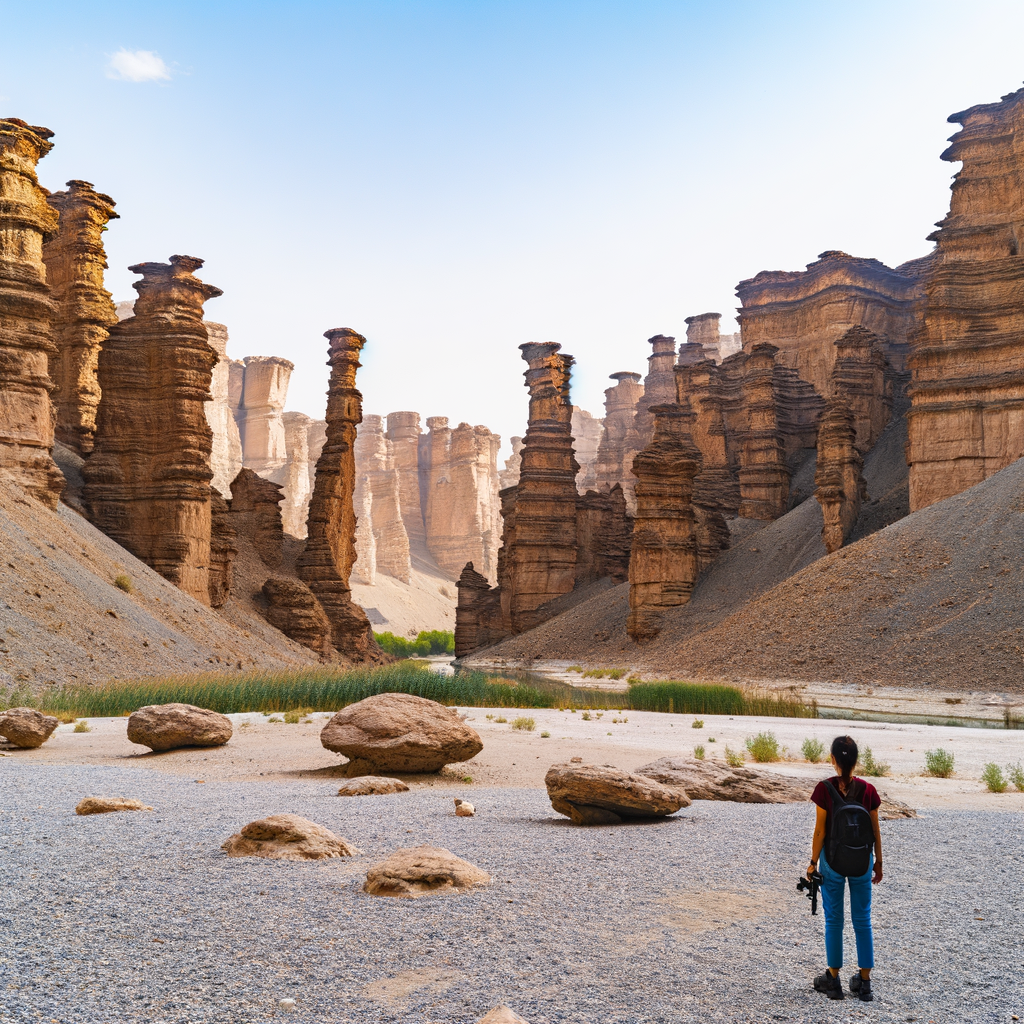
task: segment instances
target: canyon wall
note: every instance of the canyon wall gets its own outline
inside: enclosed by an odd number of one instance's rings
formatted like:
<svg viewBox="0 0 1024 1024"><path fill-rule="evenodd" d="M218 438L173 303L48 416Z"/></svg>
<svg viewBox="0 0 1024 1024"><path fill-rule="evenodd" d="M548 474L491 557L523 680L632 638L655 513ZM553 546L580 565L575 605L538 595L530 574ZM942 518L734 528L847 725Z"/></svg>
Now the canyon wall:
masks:
<svg viewBox="0 0 1024 1024"><path fill-rule="evenodd" d="M1021 183L1024 173L1024 90L1017 90L996 103L982 104L952 115L948 121L961 125L941 159L963 163L953 182L949 213L930 237L938 248L925 279L924 323L914 340L911 369L908 458L910 465L910 506L913 511L969 488L1024 455L1024 258L1024 204Z"/></svg>
<svg viewBox="0 0 1024 1024"><path fill-rule="evenodd" d="M208 342L217 354L217 360L212 373L211 390L212 400L205 405L206 418L212 432L211 468L213 473L212 486L225 498L231 498L231 483L237 475L243 464L240 434L230 405L229 396L230 361L227 356L228 334L227 328L222 324L206 321Z"/></svg>
<svg viewBox="0 0 1024 1024"><path fill-rule="evenodd" d="M97 416L93 451L85 462L83 500L93 524L196 600L210 605L211 482L212 433L204 415L217 355L209 344L202 304L222 292L193 275L203 261L190 256L172 256L169 263L143 263L128 268L143 278L132 286L139 292L132 317L111 326L98 361L98 379L102 395Z"/></svg>
<svg viewBox="0 0 1024 1024"><path fill-rule="evenodd" d="M580 467L576 481L577 491L582 495L597 486L596 466L598 451L603 434L603 420L578 406L573 406L571 425L577 462Z"/></svg>
<svg viewBox="0 0 1024 1024"><path fill-rule="evenodd" d="M38 184L35 165L52 149L51 131L14 118L0 119L0 472L50 508L56 507L65 482L51 455L54 441L48 363L59 354L53 340L51 321L55 312L46 281L43 246L58 230L58 214L46 202L46 192Z"/></svg>
<svg viewBox="0 0 1024 1024"><path fill-rule="evenodd" d="M287 461L287 445L283 414L287 390L294 364L288 360L274 356L246 356L243 362L241 393L235 414L241 439L244 465L261 475L269 475L283 468Z"/></svg>
<svg viewBox="0 0 1024 1024"><path fill-rule="evenodd" d="M104 271L107 266L102 236L108 222L117 217L111 197L95 191L89 182L74 179L67 182L68 190L50 194L46 200L59 216L59 231L42 246L46 275L55 309L52 325L53 339L56 349L49 357L49 374L54 387L51 398L55 413L55 437L83 456L92 450L100 391L97 379L97 366L100 348L117 318L110 293L104 287Z"/></svg>

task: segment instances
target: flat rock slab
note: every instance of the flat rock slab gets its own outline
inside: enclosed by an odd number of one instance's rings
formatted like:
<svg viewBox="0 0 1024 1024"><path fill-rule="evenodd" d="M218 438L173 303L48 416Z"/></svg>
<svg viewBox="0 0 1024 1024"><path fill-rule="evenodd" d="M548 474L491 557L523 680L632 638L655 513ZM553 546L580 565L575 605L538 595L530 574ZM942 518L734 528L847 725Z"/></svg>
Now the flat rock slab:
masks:
<svg viewBox="0 0 1024 1024"><path fill-rule="evenodd" d="M370 697L351 705L335 714L321 732L321 743L327 749L350 758L345 768L351 776L371 774L375 771L394 771L406 773L436 772L447 764L468 761L484 748L478 734L462 720L456 711L437 702L406 694L386 693Z"/></svg>
<svg viewBox="0 0 1024 1024"><path fill-rule="evenodd" d="M505 1005L499 1005L487 1013L477 1024L528 1024L528 1022Z"/></svg>
<svg viewBox="0 0 1024 1024"><path fill-rule="evenodd" d="M76 815L88 815L125 811L154 810L151 806L144 805L140 800L120 797L87 797L82 799L76 807Z"/></svg>
<svg viewBox="0 0 1024 1024"><path fill-rule="evenodd" d="M214 711L183 703L144 706L128 716L127 737L131 742L146 746L156 752L188 747L210 747L226 744L232 735L232 725L229 718Z"/></svg>
<svg viewBox="0 0 1024 1024"><path fill-rule="evenodd" d="M345 796L386 795L409 791L409 786L405 783L398 779L378 776L362 776L345 781L339 788L338 795Z"/></svg>
<svg viewBox="0 0 1024 1024"><path fill-rule="evenodd" d="M413 848L398 849L386 860L368 869L364 891L373 895L409 897L416 898L432 892L460 890L488 884L491 879L489 873L454 855L446 849L426 845Z"/></svg>
<svg viewBox="0 0 1024 1024"><path fill-rule="evenodd" d="M357 855L362 852L323 826L297 815L281 814L252 822L223 843L221 848L228 856L237 857L249 856L280 860L301 861L319 860Z"/></svg>
<svg viewBox="0 0 1024 1024"><path fill-rule="evenodd" d="M0 713L0 736L5 737L8 742L20 748L39 748L59 725L57 717L46 715L33 708L19 707Z"/></svg>
<svg viewBox="0 0 1024 1024"><path fill-rule="evenodd" d="M690 798L682 786L666 785L647 776L623 771L612 766L600 766L569 763L552 766L544 778L553 809L582 825L615 824L626 818L650 818L667 816L690 804Z"/></svg>

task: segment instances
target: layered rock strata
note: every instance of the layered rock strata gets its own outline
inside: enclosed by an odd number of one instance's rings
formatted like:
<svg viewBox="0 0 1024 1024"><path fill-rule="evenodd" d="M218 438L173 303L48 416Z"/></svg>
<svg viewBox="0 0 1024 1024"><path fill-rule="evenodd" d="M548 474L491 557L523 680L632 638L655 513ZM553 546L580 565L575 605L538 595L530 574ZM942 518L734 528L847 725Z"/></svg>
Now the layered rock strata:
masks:
<svg viewBox="0 0 1024 1024"><path fill-rule="evenodd" d="M326 614L311 590L299 580L284 576L273 576L265 581L261 592L268 603L263 615L270 624L296 642L316 652L326 660L333 654L331 639L331 626Z"/></svg>
<svg viewBox="0 0 1024 1024"><path fill-rule="evenodd" d="M278 568L282 565L284 537L280 504L282 497L282 487L258 475L250 469L244 467L231 483L230 521L237 534L246 538L251 542L261 560L270 568Z"/></svg>
<svg viewBox="0 0 1024 1024"><path fill-rule="evenodd" d="M193 275L203 261L190 256L172 256L169 263L143 263L129 268L144 277L133 285L139 294L132 317L112 326L99 358L98 378L103 397L97 416L94 449L85 464L83 501L95 526L203 604L210 603L211 471L212 434L205 415L217 353L211 348L203 318L203 302L222 293Z"/></svg>
<svg viewBox="0 0 1024 1024"><path fill-rule="evenodd" d="M518 484L521 468L523 440L522 436L514 436L510 438L511 454L505 461L504 468L499 471L499 492Z"/></svg>
<svg viewBox="0 0 1024 1024"><path fill-rule="evenodd" d="M283 413L289 383L294 364L288 360L274 356L248 356L243 360L244 366L241 395L236 414L243 452L243 464L261 475L269 475L284 466L287 460L287 444Z"/></svg>
<svg viewBox="0 0 1024 1024"><path fill-rule="evenodd" d="M872 448L887 424L891 415L895 375L891 370L879 337L865 328L856 325L835 342L836 356L827 397L841 397L853 415L856 435L856 447L861 454L865 454Z"/></svg>
<svg viewBox="0 0 1024 1024"><path fill-rule="evenodd" d="M670 336L658 335L647 340L652 347L652 354L648 358L648 372L644 379L644 390L636 405L635 426L638 436L638 450L648 444L653 436L654 426L654 417L650 410L653 406L675 402L676 389L674 375L674 368L677 356L675 338Z"/></svg>
<svg viewBox="0 0 1024 1024"><path fill-rule="evenodd" d="M283 486L283 499L281 510L283 528L286 533L298 539L306 539L306 518L312 490L310 475L311 454L310 447L310 433L315 421L303 413L291 411L283 413L287 460L285 466L270 478Z"/></svg>
<svg viewBox="0 0 1024 1024"><path fill-rule="evenodd" d="M361 396L355 385L358 357L366 339L349 328L337 328L324 333L329 342L329 362L331 369L326 421L326 441L317 463L314 489L307 522L308 534L305 547L297 562L298 574L321 604L330 622L332 645L342 655L356 661L378 661L383 658L365 614L351 599L349 579L354 559L355 513L353 503L355 476L354 446L357 426L362 417Z"/></svg>
<svg viewBox="0 0 1024 1024"><path fill-rule="evenodd" d="M238 552L237 545L237 531L232 520L230 505L215 487L211 493L211 522L209 588L209 602L212 608L220 608L226 603L231 593L233 582L233 563Z"/></svg>
<svg viewBox="0 0 1024 1024"><path fill-rule="evenodd" d="M637 406L645 391L639 373L623 371L609 375L617 384L605 390L605 413L602 434L594 464L594 489L608 490L617 485L622 486L628 507L631 511L636 507L633 492L635 478L631 472L632 458L643 446L636 428Z"/></svg>
<svg viewBox="0 0 1024 1024"><path fill-rule="evenodd" d="M392 457L399 481L399 498L402 518L410 546L425 547L426 535L420 489L419 456L421 431L419 413L412 411L399 411L388 414L386 436L391 445Z"/></svg>
<svg viewBox="0 0 1024 1024"><path fill-rule="evenodd" d="M819 430L815 479L816 488L815 496L822 508L824 524L821 536L827 551L831 553L839 549L853 530L863 501L867 498L866 484L863 476L863 459L857 445L856 417L842 398L835 398L829 404Z"/></svg>
<svg viewBox="0 0 1024 1024"><path fill-rule="evenodd" d="M701 358L707 358L719 364L726 358L742 349L741 335L739 333L727 335L720 334L720 325L721 313L710 312L686 318L685 322L687 326L686 343L680 347L677 363L683 364L688 361L691 352L697 352Z"/></svg>
<svg viewBox="0 0 1024 1024"><path fill-rule="evenodd" d="M580 407L573 406L571 425L575 453L580 469L577 475L577 490L581 495L596 487L596 464L598 452L603 433L603 421Z"/></svg>
<svg viewBox="0 0 1024 1024"><path fill-rule="evenodd" d="M953 183L949 212L929 238L937 243L936 257L925 278L925 308L922 330L914 340L911 370L908 457L910 468L910 509L914 511L973 486L1024 455L1024 323L1021 310L1024 291L1024 205L1021 198L1021 181L1024 170L1024 90L1019 90L994 103L978 105L950 116L949 121L961 125L941 159L963 164Z"/></svg>
<svg viewBox="0 0 1024 1024"><path fill-rule="evenodd" d="M91 452L100 392L96 374L99 352L109 327L117 321L112 298L103 285L103 275L107 266L102 236L108 222L117 217L111 197L95 191L88 181L70 180L67 191L52 193L46 201L59 215L59 231L42 247L47 279L55 307L52 329L56 352L49 357L49 374L54 386L51 399L55 412L55 436L63 443L83 455Z"/></svg>
<svg viewBox="0 0 1024 1024"><path fill-rule="evenodd" d="M231 498L230 486L243 464L241 440L237 424L233 414L229 396L230 362L227 356L228 334L227 328L222 324L206 321L208 342L217 354L217 361L212 373L211 388L212 400L205 405L206 417L213 435L211 457L212 485L224 498Z"/></svg>
<svg viewBox="0 0 1024 1024"><path fill-rule="evenodd" d="M14 118L0 119L0 350L0 473L51 508L56 507L65 482L51 455L54 441L48 361L57 356L51 326L54 310L46 280L42 245L58 231L58 213L47 204L45 191L37 184L36 165L50 150L52 132Z"/></svg>

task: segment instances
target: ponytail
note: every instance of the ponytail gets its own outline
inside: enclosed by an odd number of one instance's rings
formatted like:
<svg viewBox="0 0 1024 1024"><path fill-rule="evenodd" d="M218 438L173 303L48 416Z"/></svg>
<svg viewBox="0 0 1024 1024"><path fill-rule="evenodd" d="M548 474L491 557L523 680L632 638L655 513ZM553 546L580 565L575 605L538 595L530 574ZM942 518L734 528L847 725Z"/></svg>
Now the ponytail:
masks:
<svg viewBox="0 0 1024 1024"><path fill-rule="evenodd" d="M857 763L859 754L857 745L851 736L841 736L834 740L831 749L831 753L836 762L843 780L848 782Z"/></svg>

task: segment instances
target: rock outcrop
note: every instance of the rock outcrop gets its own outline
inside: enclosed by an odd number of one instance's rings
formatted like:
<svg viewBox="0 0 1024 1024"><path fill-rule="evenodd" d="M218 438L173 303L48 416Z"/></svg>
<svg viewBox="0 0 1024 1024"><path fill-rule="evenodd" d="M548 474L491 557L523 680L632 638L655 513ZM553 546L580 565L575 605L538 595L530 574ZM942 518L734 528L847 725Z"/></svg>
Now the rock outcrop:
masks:
<svg viewBox="0 0 1024 1024"><path fill-rule="evenodd" d="M77 815L89 815L128 811L153 810L152 806L145 805L139 800L131 798L117 797L86 797L79 802L75 809Z"/></svg>
<svg viewBox="0 0 1024 1024"><path fill-rule="evenodd" d="M41 746L59 725L57 717L47 715L35 709L24 707L10 708L0 714L0 735L9 743L22 748L36 748Z"/></svg>
<svg viewBox="0 0 1024 1024"><path fill-rule="evenodd" d="M236 413L243 454L243 465L264 477L282 468L287 460L287 445L283 414L287 390L294 364L286 359L274 356L248 356L243 360L244 368L240 401Z"/></svg>
<svg viewBox="0 0 1024 1024"><path fill-rule="evenodd" d="M576 825L615 824L626 818L651 818L664 817L690 805L691 799L680 786L667 786L646 776L622 771L614 767L579 764L560 764L551 766L544 779L552 806L557 812L571 818Z"/></svg>
<svg viewBox="0 0 1024 1024"><path fill-rule="evenodd" d="M519 436L512 436L510 440L512 451L510 457L505 460L504 468L499 471L499 491L518 485L521 468L523 438Z"/></svg>
<svg viewBox="0 0 1024 1024"><path fill-rule="evenodd" d="M231 483L232 497L230 504L230 522L239 535L249 540L264 563L270 568L278 568L282 565L284 538L280 506L282 487L258 475L251 469L243 468Z"/></svg>
<svg viewBox="0 0 1024 1024"><path fill-rule="evenodd" d="M222 844L221 848L230 858L247 856L286 861L311 861L353 856L363 852L325 827L295 814L277 814L248 824Z"/></svg>
<svg viewBox="0 0 1024 1024"><path fill-rule="evenodd" d="M686 318L687 330L686 343L679 348L678 363L682 364L692 359L696 361L706 358L718 364L728 357L742 350L741 334L720 335L720 313L710 312Z"/></svg>
<svg viewBox="0 0 1024 1024"><path fill-rule="evenodd" d="M1020 185L1024 162L1024 90L1017 90L996 103L982 104L951 115L948 121L962 125L941 158L962 165L953 182L949 213L930 237L938 247L925 278L924 323L914 339L911 372L908 456L910 467L910 509L914 511L972 487L1024 455L1024 333L1022 329L1021 296L1024 291L1024 219L1021 212Z"/></svg>
<svg viewBox="0 0 1024 1024"><path fill-rule="evenodd" d="M616 584L628 580L634 520L628 513L623 488L617 484L609 491L590 491L577 497L575 589L606 578Z"/></svg>
<svg viewBox="0 0 1024 1024"><path fill-rule="evenodd" d="M667 786L683 788L691 800L709 800L751 803L782 803L808 801L813 786L805 781L750 767L733 768L720 761L677 757L664 757L637 769L636 774L653 779Z"/></svg>
<svg viewBox="0 0 1024 1024"><path fill-rule="evenodd" d="M171 256L169 264L145 263L129 268L144 277L133 285L139 293L133 316L112 326L99 358L98 378L103 397L98 413L94 449L85 464L83 500L94 525L197 600L208 605L211 523L212 434L203 407L209 401L212 371L218 357L209 344L202 303L222 292L193 276L203 261L190 256Z"/></svg>
<svg viewBox="0 0 1024 1024"><path fill-rule="evenodd" d="M862 502L868 497L863 473L863 459L856 445L856 420L847 403L842 398L832 399L827 409L819 431L815 480L816 487L815 496L822 508L824 523L821 537L829 554L838 550L849 536L857 520Z"/></svg>
<svg viewBox="0 0 1024 1024"><path fill-rule="evenodd" d="M826 397L842 398L854 418L857 450L863 455L872 448L889 421L893 404L895 375L886 356L880 338L865 328L856 325L835 342L836 356Z"/></svg>
<svg viewBox="0 0 1024 1024"><path fill-rule="evenodd" d="M391 451L394 467L398 475L401 514L410 547L426 547L426 536L420 487L420 476L419 461L421 430L419 413L411 411L399 411L388 414L386 436L391 445Z"/></svg>
<svg viewBox="0 0 1024 1024"><path fill-rule="evenodd" d="M577 489L580 494L586 494L588 490L596 489L597 484L596 465L599 448L603 434L603 420L594 416L586 410L574 405L572 410L571 427L577 461L580 467L576 480Z"/></svg>
<svg viewBox="0 0 1024 1024"><path fill-rule="evenodd" d="M231 483L243 466L242 448L239 431L230 402L229 387L231 361L227 358L228 330L223 324L206 321L208 342L217 354L217 362L212 370L211 389L212 401L206 403L205 410L207 420L213 435L211 452L212 486L225 498L231 498Z"/></svg>
<svg viewBox="0 0 1024 1024"><path fill-rule="evenodd" d="M409 773L430 773L438 771L447 764L468 761L484 748L479 735L460 718L456 711L436 702L408 694L388 693L370 697L351 705L334 715L321 732L321 743L327 749L350 758L346 769L350 776L373 774L382 770Z"/></svg>
<svg viewBox="0 0 1024 1024"><path fill-rule="evenodd" d="M650 442L654 431L654 417L650 410L653 406L675 402L676 390L674 368L676 361L676 345L674 337L658 335L648 339L652 347L652 354L648 359L648 372L644 379L644 390L636 405L635 425L639 438L638 448L643 448Z"/></svg>
<svg viewBox="0 0 1024 1024"><path fill-rule="evenodd" d="M354 446L357 426L362 417L361 396L355 386L358 357L366 339L348 328L337 328L324 333L329 341L330 386L328 394L326 440L317 464L314 490L307 520L308 534L305 547L297 562L298 574L321 604L331 624L332 645L340 655L355 661L380 661L383 657L364 612L352 601L349 579L354 559L355 513L353 503L355 476Z"/></svg>
<svg viewBox="0 0 1024 1024"><path fill-rule="evenodd" d="M492 878L487 872L456 856L446 849L425 845L420 847L399 849L383 862L373 865L368 871L364 891L372 895L418 898L433 892L452 892L488 884Z"/></svg>
<svg viewBox="0 0 1024 1024"><path fill-rule="evenodd" d="M232 521L231 508L217 490L213 489L211 493L211 524L209 578L209 602L211 607L220 608L225 604L230 596L233 584L233 562L238 553L237 544L237 531Z"/></svg>
<svg viewBox="0 0 1024 1024"><path fill-rule="evenodd" d="M187 747L210 747L224 745L230 740L233 731L230 719L226 716L210 710L183 703L170 703L162 705L152 705L139 708L128 717L127 736L130 742L149 747L153 751L158 752Z"/></svg>
<svg viewBox="0 0 1024 1024"><path fill-rule="evenodd" d="M456 657L462 657L476 650L493 644L512 634L504 627L500 588L491 586L486 577L474 570L473 562L468 562L456 584L458 595L454 636L454 650Z"/></svg>
<svg viewBox="0 0 1024 1024"><path fill-rule="evenodd" d="M338 796L347 796L388 795L404 792L408 792L410 787L399 779L376 776L360 776L343 782L338 791Z"/></svg>
<svg viewBox="0 0 1024 1024"><path fill-rule="evenodd" d="M636 426L637 406L645 391L639 373L620 371L609 376L617 384L605 390L605 413L602 434L595 460L594 473L596 490L606 490L618 485L622 487L630 514L635 511L634 485L636 480L631 471L633 457L643 446Z"/></svg>
<svg viewBox="0 0 1024 1024"><path fill-rule="evenodd" d="M111 197L95 191L89 182L73 180L67 182L68 190L52 193L46 200L59 215L59 231L43 247L46 275L55 309L52 324L52 336L57 350L49 357L49 374L54 387L51 398L55 413L55 436L64 444L83 455L91 451L100 395L97 374L99 352L109 327L117 321L111 294L104 289L103 274L107 266L102 238L108 222L117 217Z"/></svg>
<svg viewBox="0 0 1024 1024"><path fill-rule="evenodd" d="M273 576L265 581L261 591L268 603L263 615L270 624L296 642L314 651L327 660L334 652L331 639L331 626L328 617L313 593L306 584L294 578L283 576Z"/></svg>
<svg viewBox="0 0 1024 1024"><path fill-rule="evenodd" d="M282 524L285 533L299 539L306 539L306 519L312 491L310 437L315 421L303 413L291 411L283 414L287 458L285 466L270 478L273 482L280 483L283 489L283 500L281 508Z"/></svg>
<svg viewBox="0 0 1024 1024"><path fill-rule="evenodd" d="M50 325L55 311L49 295L43 258L43 244L58 231L58 213L47 204L45 191L37 184L36 165L50 150L52 132L14 118L0 119L0 292L0 473L52 509L56 507L65 482L51 455L54 441L48 361L57 356Z"/></svg>

